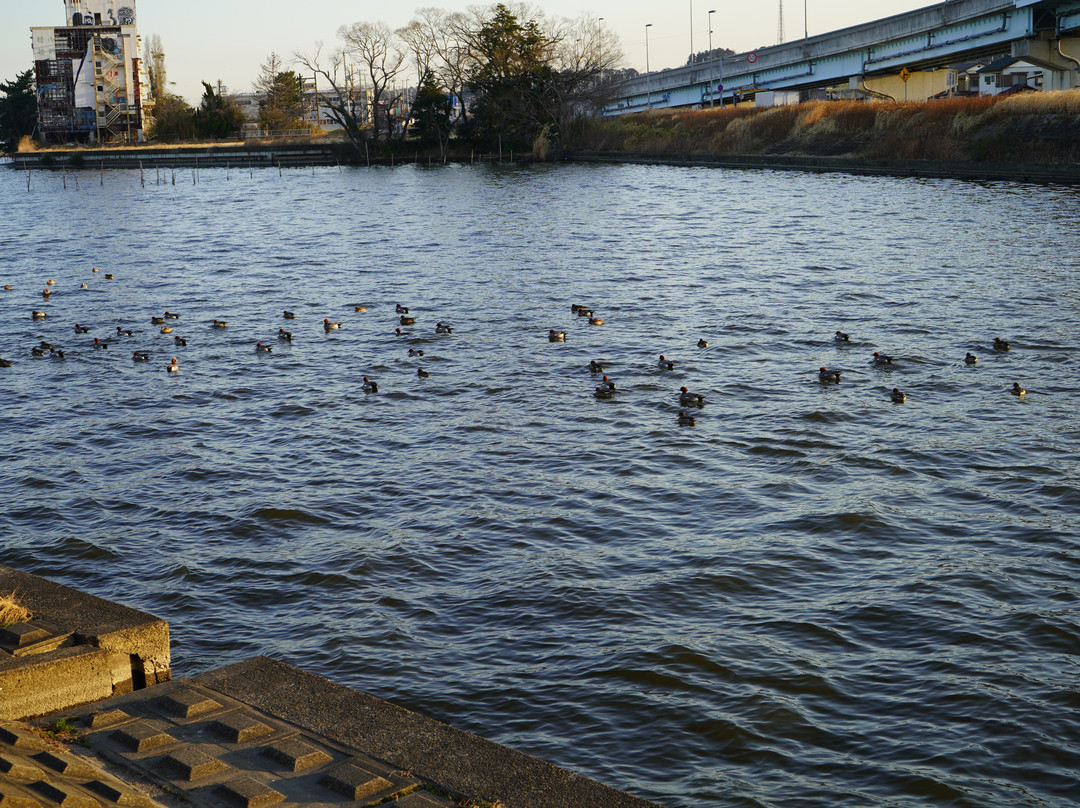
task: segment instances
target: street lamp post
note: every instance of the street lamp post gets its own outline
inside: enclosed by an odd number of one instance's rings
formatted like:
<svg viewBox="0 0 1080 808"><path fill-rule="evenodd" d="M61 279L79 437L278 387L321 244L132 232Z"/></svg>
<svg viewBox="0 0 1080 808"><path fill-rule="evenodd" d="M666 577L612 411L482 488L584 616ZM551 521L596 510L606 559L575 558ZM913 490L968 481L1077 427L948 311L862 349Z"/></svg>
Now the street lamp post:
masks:
<svg viewBox="0 0 1080 808"><path fill-rule="evenodd" d="M651 74L649 62L649 48L648 29L653 25L650 23L645 25L646 62L647 94L647 106L651 111Z"/></svg>
<svg viewBox="0 0 1080 808"><path fill-rule="evenodd" d="M692 64L694 60L693 31L693 0L689 0L690 47L690 60Z"/></svg>
<svg viewBox="0 0 1080 808"><path fill-rule="evenodd" d="M712 16L715 12L715 10L709 10L707 18L708 20L708 26L709 58L711 61L714 57L712 43L712 35L713 31L712 26ZM715 104L715 89L710 84L710 109L714 108ZM723 104L723 100L721 96L721 105ZM721 63L721 73L722 71L722 61Z"/></svg>

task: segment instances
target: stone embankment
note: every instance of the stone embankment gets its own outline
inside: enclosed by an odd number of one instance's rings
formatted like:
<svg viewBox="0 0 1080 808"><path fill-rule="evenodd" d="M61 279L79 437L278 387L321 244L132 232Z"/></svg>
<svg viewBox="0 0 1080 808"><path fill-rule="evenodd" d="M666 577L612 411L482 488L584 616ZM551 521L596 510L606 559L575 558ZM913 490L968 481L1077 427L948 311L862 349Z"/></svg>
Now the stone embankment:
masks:
<svg viewBox="0 0 1080 808"><path fill-rule="evenodd" d="M205 806L209 808L281 806L383 806L391 808L660 808L648 802L519 752L269 658L255 658L189 678L171 679L168 625L153 616L0 565L0 592L13 592L34 615L25 622L0 628L0 808Z"/></svg>

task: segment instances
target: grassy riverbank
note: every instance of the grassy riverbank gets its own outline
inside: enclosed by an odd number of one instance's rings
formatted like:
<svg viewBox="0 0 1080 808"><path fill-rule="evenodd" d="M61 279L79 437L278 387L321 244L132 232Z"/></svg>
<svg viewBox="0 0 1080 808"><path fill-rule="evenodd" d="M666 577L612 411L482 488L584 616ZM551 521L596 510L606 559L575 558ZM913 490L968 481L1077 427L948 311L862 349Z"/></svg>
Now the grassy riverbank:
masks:
<svg viewBox="0 0 1080 808"><path fill-rule="evenodd" d="M810 102L794 106L759 109L753 108L655 112L589 122L573 139L570 151L621 152L665 154L811 156L873 160L916 160L1034 164L1065 164L1080 161L1080 90L1045 93L1029 93L1002 98L959 98L919 103L851 102Z"/></svg>

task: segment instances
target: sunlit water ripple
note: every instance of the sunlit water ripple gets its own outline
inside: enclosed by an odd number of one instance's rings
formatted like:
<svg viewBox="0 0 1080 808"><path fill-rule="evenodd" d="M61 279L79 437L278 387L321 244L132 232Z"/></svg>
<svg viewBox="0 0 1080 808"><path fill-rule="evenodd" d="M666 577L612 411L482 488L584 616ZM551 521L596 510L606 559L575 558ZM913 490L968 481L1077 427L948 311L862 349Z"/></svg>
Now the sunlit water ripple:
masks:
<svg viewBox="0 0 1080 808"><path fill-rule="evenodd" d="M3 397L1 561L150 611L171 621L177 675L266 653L671 806L1073 806L1080 789L1077 342L1080 331L1080 196L1066 188L662 167L455 167L206 172L163 184L130 172L35 175L0 170L4 220L0 242L0 342ZM612 402L594 399L589 359L604 359L620 390ZM707 396L693 428L675 423L681 384ZM149 322L165 309L181 311L182 349ZM419 318L410 338L394 337L399 300ZM569 311L573 301L593 305L606 324L592 328ZM68 349L64 362L29 355L42 338ZM114 335L117 324L138 332L96 352L89 337ZM423 348L430 379L419 379L407 347ZM820 365L843 369L841 385L819 384ZM874 349L897 357L888 370L869 366ZM674 373L654 369L658 353L678 361ZM569 331L565 345L546 341L549 327ZM360 392L363 374L379 380L379 394ZM1006 355L989 349L996 335L1013 341ZM831 343L836 328L853 334L850 347ZM324 334L323 317L344 321L342 331ZM1014 380L1030 391L1022 402L1007 392ZM154 352L149 364L130 361L135 348ZM272 356L254 354L257 339L274 343ZM435 336L435 320L453 323L453 335ZM280 326L296 334L292 345L277 345ZM51 276L57 290L44 305L40 291ZM905 405L888 401L893 386L909 394Z"/></svg>

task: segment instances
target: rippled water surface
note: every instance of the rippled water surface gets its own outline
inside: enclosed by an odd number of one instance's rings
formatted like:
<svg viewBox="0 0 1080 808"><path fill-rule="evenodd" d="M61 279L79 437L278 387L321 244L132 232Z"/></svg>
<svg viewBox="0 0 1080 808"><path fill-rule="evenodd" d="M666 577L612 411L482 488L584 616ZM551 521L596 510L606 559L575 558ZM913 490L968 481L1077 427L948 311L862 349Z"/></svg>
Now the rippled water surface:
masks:
<svg viewBox="0 0 1080 808"><path fill-rule="evenodd" d="M1077 348L1080 330L1080 195L1054 187L659 167L464 167L202 171L199 177L116 172L32 175L1 169L0 284L0 342L2 398L0 561L149 611L170 620L180 676L266 653L671 806L1075 806L1080 789L1080 498ZM613 400L596 400L588 360L603 359L619 390ZM693 427L677 424L679 386L706 395ZM395 336L397 300L418 318L408 337ZM169 308L186 348L149 321ZM41 339L65 347L65 361L30 356ZM94 351L90 338L114 335L118 324L137 333ZM602 327L570 314L573 302L594 306ZM842 369L840 385L820 384L819 366ZM885 370L869 365L875 349L896 357ZM672 373L655 369L660 352L678 363ZM379 380L378 394L360 391L363 375ZM995 335L1012 341L1008 354L990 349ZM548 343L548 328L568 331L565 343ZM1029 390L1023 401L1008 393L1015 380ZM342 321L341 331L324 333L322 318ZM256 355L256 340L274 343L272 355ZM851 345L833 344L837 328L851 333Z"/></svg>

